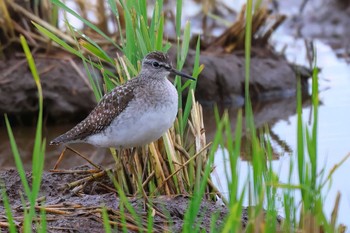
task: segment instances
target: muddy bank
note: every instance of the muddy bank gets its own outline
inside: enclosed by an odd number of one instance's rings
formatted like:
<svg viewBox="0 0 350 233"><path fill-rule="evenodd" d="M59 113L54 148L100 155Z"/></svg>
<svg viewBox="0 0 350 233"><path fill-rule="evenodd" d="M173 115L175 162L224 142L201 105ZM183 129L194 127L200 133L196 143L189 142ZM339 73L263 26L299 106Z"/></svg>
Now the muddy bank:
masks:
<svg viewBox="0 0 350 233"><path fill-rule="evenodd" d="M68 232L78 230L81 232L103 232L103 225L101 217L101 206L105 206L108 209L109 217L115 227L120 227L120 213L119 211L120 201L116 193L112 192L109 188L113 186L106 174L92 181L82 185L82 188L75 192L67 188L67 184L85 177L90 176L89 174L73 173L69 174L44 172L43 177L40 195L43 201L40 205L46 208L47 214L47 223L49 232ZM149 200L152 204L156 213L154 217L154 228L156 232L172 231L173 232L181 232L184 222L184 217L189 201L189 197L180 195L178 196L160 196ZM16 170L12 169L7 171L1 171L0 175L5 183L6 191L10 201L17 227L21 228L22 224L23 210L21 202L20 195L23 191L20 179ZM210 230L211 216L217 213L216 228L218 230L229 210L224 206L204 199L201 204L200 216L198 218L201 224L201 229L208 232ZM143 208L145 200L142 198L130 197L129 201L135 209L142 221L142 225L147 229L147 211ZM137 228L130 213L126 212L127 221L129 224L128 230L131 232ZM5 223L6 221L2 198L0 201L0 222ZM242 227L246 225L248 218L248 209L244 208L242 216ZM87 166L76 168L80 170L89 168ZM27 172L27 178L31 179L31 174ZM280 216L276 221L281 222ZM2 227L2 231L7 229Z"/></svg>
<svg viewBox="0 0 350 233"><path fill-rule="evenodd" d="M51 55L38 54L34 55L35 60L38 72L40 76L44 98L44 106L45 116L51 119L58 121L77 120L82 118L76 115L79 114L86 115L92 109L96 102L86 74L85 69L80 59L74 59L69 55L65 53ZM0 115L6 114L13 115L25 124L33 125L36 120L38 108L38 98L37 89L25 58L10 58L9 60L0 60Z"/></svg>
<svg viewBox="0 0 350 233"><path fill-rule="evenodd" d="M95 98L89 84L85 70L79 59L74 59L66 54L66 58L51 56L44 57L38 54L34 56L43 87L45 119L49 121L60 122L67 122L81 120L96 104ZM206 66L199 77L196 92L197 100L204 104L217 102L237 106L241 106L244 102L244 54L227 54L217 55L203 53L200 62ZM38 108L36 87L25 59L12 58L0 61L0 115L7 113L23 123L32 125L36 118ZM260 50L253 53L252 59L250 87L252 97L257 100L276 98L294 95L296 87L296 76L295 69L282 57L264 52ZM194 60L194 51L190 51L183 70L188 73L192 72ZM176 61L175 54L171 49L170 56ZM100 80L99 71L93 72Z"/></svg>
<svg viewBox="0 0 350 233"><path fill-rule="evenodd" d="M206 105L215 103L219 103L231 106L242 106L244 102L245 63L244 51L239 51L233 54L224 54L202 53L200 59L200 63L206 67L199 76L198 83L196 90L196 97L199 102ZM296 92L297 74L301 75L304 87L307 85L306 79L310 77L311 71L305 68L297 67L287 62L284 57L273 53L266 49L253 49L251 60L251 77L249 82L250 88L250 93L253 100L257 101L261 101L284 98L294 96ZM193 68L195 54L194 51L190 51L187 57L183 70L189 74ZM169 51L176 59L173 50Z"/></svg>

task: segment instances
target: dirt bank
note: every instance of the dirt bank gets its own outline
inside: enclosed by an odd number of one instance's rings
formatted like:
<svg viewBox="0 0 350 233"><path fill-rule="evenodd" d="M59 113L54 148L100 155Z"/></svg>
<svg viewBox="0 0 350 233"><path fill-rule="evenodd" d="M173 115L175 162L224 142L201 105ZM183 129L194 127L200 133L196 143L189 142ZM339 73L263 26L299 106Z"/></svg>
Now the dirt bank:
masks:
<svg viewBox="0 0 350 233"><path fill-rule="evenodd" d="M47 223L49 232L69 232L78 230L78 232L103 232L103 225L101 217L101 207L104 206L108 209L109 217L115 227L120 227L120 198L108 188L113 186L106 174L94 180L83 185L81 189L75 188L75 192L67 188L67 184L85 177L89 176L89 174L76 173L57 173L45 172L43 175L41 190L39 195L43 201L40 205L46 208L47 214ZM165 231L180 232L184 223L184 217L189 201L189 197L180 195L178 196L161 196L149 199L153 206L155 212L154 221L154 228L155 232L163 232ZM5 171L1 171L0 175L5 183L6 191L9 198L16 221L15 221L18 228L22 227L23 210L20 195L24 193L19 176L16 170L12 169ZM211 218L213 214L217 213L217 218L215 226L218 230L229 210L224 206L204 199L201 204L200 216L198 216L198 220L202 229L207 232L210 230ZM144 208L145 198L129 197L129 201L135 209L142 221L142 225L147 229L147 212ZM133 229L138 229L131 214L126 211L127 222L129 231L133 233ZM5 223L6 221L2 198L0 204L0 222ZM248 219L248 209L244 208L242 216L242 226L244 227ZM77 170L88 169L92 169L85 166L76 168ZM27 179L31 179L31 173L27 173ZM1 228L2 232L7 230L7 228ZM280 222L281 218L276 219Z"/></svg>
<svg viewBox="0 0 350 233"><path fill-rule="evenodd" d="M68 122L66 121L81 119L77 113L85 115L93 108L96 102L92 91L83 65L80 59L74 59L69 55L65 53L61 54L48 55L40 54L34 55L37 68L41 81L44 98L44 109L46 118L52 119L59 122ZM14 57L7 60L0 60L0 116L5 113L16 116L16 118L21 120L24 124L31 125L36 121L38 109L38 98L37 89L25 58L16 58Z"/></svg>
<svg viewBox="0 0 350 233"><path fill-rule="evenodd" d="M95 98L89 84L85 70L79 59L74 59L66 53L63 57L48 56L44 57L38 54L34 56L43 87L45 119L49 121L60 122L68 122L81 120L96 104ZM241 106L244 102L244 58L242 54L224 54L220 55L210 54L202 54L200 61L206 67L199 77L196 92L197 100L204 104L211 104L215 102L236 106ZM0 115L6 113L27 125L34 125L38 109L37 90L25 59L12 58L0 62ZM252 97L257 100L262 100L267 97L278 98L294 95L296 88L296 70L282 57L271 54L267 54L260 50L253 53L252 59L250 84ZM183 70L188 73L192 72L194 60L194 52L190 51ZM176 54L171 49L170 56L175 60ZM99 71L92 72L99 78Z"/></svg>

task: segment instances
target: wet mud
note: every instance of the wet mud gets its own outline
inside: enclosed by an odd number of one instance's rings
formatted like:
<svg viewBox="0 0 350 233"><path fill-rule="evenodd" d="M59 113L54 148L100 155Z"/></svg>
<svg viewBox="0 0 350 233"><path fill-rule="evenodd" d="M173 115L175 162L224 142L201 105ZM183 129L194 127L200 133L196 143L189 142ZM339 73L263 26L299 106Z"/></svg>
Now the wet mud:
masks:
<svg viewBox="0 0 350 233"><path fill-rule="evenodd" d="M37 210L44 208L46 213L48 232L104 232L101 210L103 205L108 211L109 217L112 227L121 229L121 203L119 198L113 188L113 185L108 176L104 174L97 178L83 184L78 188L69 187L73 182L93 175L79 173L92 168L85 166L75 168L78 173L64 173L44 172L42 179L42 183L39 195L41 201L37 203ZM153 198L147 198L147 203L152 205L155 214L153 219L155 232L162 232L166 231L177 232L181 232L184 222L184 218L190 199L188 196L178 195L180 196L160 196ZM21 196L24 192L19 175L15 169L0 172L11 205L17 228L21 229L23 222L23 206L21 200ZM224 205L208 200L203 200L201 204L198 218L198 222L202 230L209 232L211 224L212 214L216 215L215 229L219 229L225 218L228 213L228 209ZM128 232L136 232L143 227L147 228L147 222L148 214L145 207L146 199L139 197L128 197L129 201L135 210L138 216L141 220L141 226L137 225L132 215L126 209L125 212ZM5 213L3 200L1 198L0 203L0 222L7 222ZM244 207L242 215L242 227L245 226L248 220L248 209ZM26 177L30 182L32 174L28 172ZM1 228L1 232L6 232L8 228ZM277 221L282 222L279 216ZM35 232L35 224L33 224L33 229Z"/></svg>

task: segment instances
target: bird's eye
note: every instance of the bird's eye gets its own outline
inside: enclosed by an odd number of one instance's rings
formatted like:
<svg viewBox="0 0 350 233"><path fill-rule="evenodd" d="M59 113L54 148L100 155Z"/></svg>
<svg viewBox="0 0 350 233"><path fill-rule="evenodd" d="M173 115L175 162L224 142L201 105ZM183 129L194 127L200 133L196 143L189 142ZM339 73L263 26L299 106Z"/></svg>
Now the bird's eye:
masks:
<svg viewBox="0 0 350 233"><path fill-rule="evenodd" d="M160 64L157 62L153 62L152 65L153 67L158 68L160 67Z"/></svg>

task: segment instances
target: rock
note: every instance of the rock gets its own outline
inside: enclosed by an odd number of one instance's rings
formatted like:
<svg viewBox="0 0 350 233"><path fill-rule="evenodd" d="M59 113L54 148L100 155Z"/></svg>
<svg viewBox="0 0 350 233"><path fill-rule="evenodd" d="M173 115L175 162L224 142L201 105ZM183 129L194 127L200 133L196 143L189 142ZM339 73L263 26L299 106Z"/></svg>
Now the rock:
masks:
<svg viewBox="0 0 350 233"><path fill-rule="evenodd" d="M245 61L241 54L219 54L221 55L202 53L200 59L200 63L204 64L205 68L199 76L196 91L196 97L199 102L209 104L217 102L237 106L244 104ZM290 97L296 93L296 87L297 83L296 72L293 66L286 61L283 57L270 54L264 55L261 52L253 54L251 61L250 93L252 98L256 100L262 100L285 97ZM191 73L193 68L195 56L195 52L191 50L188 55L184 66L183 71L187 73ZM173 49L169 52L174 61L177 59Z"/></svg>
<svg viewBox="0 0 350 233"><path fill-rule="evenodd" d="M44 109L46 117L53 120L61 122L66 122L77 118L81 119L84 116L95 106L96 102L92 91L88 85L88 81L84 81L67 59L53 58L45 57L47 58L36 57L35 61L42 85L44 100ZM10 58L12 59L0 61L0 115L6 113L10 115L22 116L36 116L38 109L38 99L37 88L33 79L32 75L25 59ZM74 61L80 71L87 78L84 67L80 59L75 59ZM35 122L36 117L24 119L25 122Z"/></svg>

